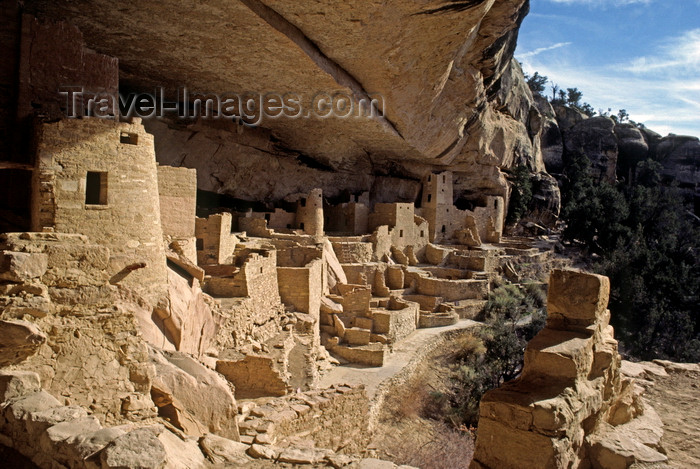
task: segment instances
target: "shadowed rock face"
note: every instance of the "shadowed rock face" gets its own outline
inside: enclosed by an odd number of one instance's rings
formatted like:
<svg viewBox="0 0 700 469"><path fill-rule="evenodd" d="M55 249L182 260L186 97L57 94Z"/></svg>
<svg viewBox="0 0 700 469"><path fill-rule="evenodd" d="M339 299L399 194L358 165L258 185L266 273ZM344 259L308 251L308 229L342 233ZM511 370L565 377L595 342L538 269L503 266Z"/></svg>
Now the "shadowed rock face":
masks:
<svg viewBox="0 0 700 469"><path fill-rule="evenodd" d="M328 170L364 175L391 174L418 179L430 170L449 165L457 171L456 186L505 196L507 185L498 169L514 165L514 158L525 159L534 170L543 170L538 145L534 146L525 126L532 100L516 63L511 61L520 23L529 9L529 0L495 0L406 2L398 0L290 2L279 0L219 0L206 3L168 0L160 2L60 1L26 1L26 9L42 18L67 20L81 29L88 47L119 59L121 88L148 92L159 85L174 94L179 86L206 93L247 92L298 93L304 109L310 109L312 98L319 93L343 92L356 100L381 95L384 118L264 119L260 126L271 131L272 156L306 156ZM236 196L224 183L211 189ZM215 177L224 182L230 174L220 171ZM368 190L366 178L355 184ZM270 149L257 145L252 152L266 151ZM503 90L514 90L504 96Z"/></svg>
<svg viewBox="0 0 700 469"><path fill-rule="evenodd" d="M696 137L670 135L660 140L656 149L656 158L663 166L662 174L666 178L677 182L680 188L684 190L688 195L695 198L696 208L700 199L700 140Z"/></svg>
<svg viewBox="0 0 700 469"><path fill-rule="evenodd" d="M613 131L615 124L611 118L600 116L583 120L571 128L565 135L565 151L571 154L578 153L584 153L590 160L593 174L601 179L613 183L616 179L616 168L618 156L618 141Z"/></svg>

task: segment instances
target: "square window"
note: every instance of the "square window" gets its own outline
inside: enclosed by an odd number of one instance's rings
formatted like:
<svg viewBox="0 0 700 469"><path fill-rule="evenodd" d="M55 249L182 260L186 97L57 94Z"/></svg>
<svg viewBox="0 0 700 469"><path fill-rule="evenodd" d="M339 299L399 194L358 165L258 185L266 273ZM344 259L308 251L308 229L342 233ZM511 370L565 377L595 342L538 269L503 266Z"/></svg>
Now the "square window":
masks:
<svg viewBox="0 0 700 469"><path fill-rule="evenodd" d="M124 144L137 145L138 145L138 134L125 132L121 132L120 135L120 143Z"/></svg>
<svg viewBox="0 0 700 469"><path fill-rule="evenodd" d="M107 191L108 187L107 178L107 172L98 172L88 171L86 177L85 205L107 205Z"/></svg>

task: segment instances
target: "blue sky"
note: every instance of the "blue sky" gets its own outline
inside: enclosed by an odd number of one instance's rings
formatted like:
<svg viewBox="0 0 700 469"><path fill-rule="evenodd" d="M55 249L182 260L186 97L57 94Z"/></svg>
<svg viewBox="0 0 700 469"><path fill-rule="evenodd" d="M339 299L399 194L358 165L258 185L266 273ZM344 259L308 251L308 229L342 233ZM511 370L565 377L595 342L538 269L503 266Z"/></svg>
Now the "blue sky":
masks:
<svg viewBox="0 0 700 469"><path fill-rule="evenodd" d="M583 101L590 103L595 110L612 108L614 114L621 108L626 109L632 119L663 135L670 133L700 136L700 0L531 0L531 9L520 30L516 58L523 63L524 72L532 74L536 71L547 76L562 88L576 87L583 92Z"/></svg>

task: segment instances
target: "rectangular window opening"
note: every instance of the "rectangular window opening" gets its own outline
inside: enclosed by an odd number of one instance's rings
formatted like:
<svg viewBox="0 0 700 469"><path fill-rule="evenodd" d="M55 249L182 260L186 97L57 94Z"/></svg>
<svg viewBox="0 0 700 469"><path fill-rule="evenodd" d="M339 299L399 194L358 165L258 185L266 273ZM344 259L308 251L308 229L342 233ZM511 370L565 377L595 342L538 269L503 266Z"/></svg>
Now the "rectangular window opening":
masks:
<svg viewBox="0 0 700 469"><path fill-rule="evenodd" d="M306 198L302 198L301 197L300 202L301 207L305 207L306 205Z"/></svg>
<svg viewBox="0 0 700 469"><path fill-rule="evenodd" d="M196 238L196 250L201 251L204 249L204 239L202 238Z"/></svg>
<svg viewBox="0 0 700 469"><path fill-rule="evenodd" d="M121 132L120 135L120 143L124 144L137 145L138 145L138 134L125 132Z"/></svg>
<svg viewBox="0 0 700 469"><path fill-rule="evenodd" d="M431 202L432 196L431 194L428 194L427 198L427 202Z"/></svg>
<svg viewBox="0 0 700 469"><path fill-rule="evenodd" d="M400 230L399 235L401 237L403 237L403 230Z"/></svg>
<svg viewBox="0 0 700 469"><path fill-rule="evenodd" d="M88 171L86 177L85 205L107 205L107 172L98 172Z"/></svg>

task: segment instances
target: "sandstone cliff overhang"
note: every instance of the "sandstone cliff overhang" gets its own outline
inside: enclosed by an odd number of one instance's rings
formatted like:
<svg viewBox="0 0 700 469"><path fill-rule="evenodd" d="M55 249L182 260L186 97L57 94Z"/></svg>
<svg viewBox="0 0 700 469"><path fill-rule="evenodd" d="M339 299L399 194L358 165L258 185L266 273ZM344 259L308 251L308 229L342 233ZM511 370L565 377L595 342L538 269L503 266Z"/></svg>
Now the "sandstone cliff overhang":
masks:
<svg viewBox="0 0 700 469"><path fill-rule="evenodd" d="M488 100L498 91L502 74L510 65L520 23L529 9L528 0L480 1L379 2L331 1L309 3L272 0L215 1L204 4L195 1L119 2L119 6L104 0L82 1L26 1L26 10L42 18L66 20L80 28L89 47L120 60L120 87L150 91L157 85L175 93L179 86L206 93L245 92L296 92L309 99L319 93L340 91L359 99L371 95L383 96L385 119L269 119L262 125L275 133L285 145L335 168L360 161L413 160L440 164L440 160L449 161L461 152L473 125L480 118Z"/></svg>

